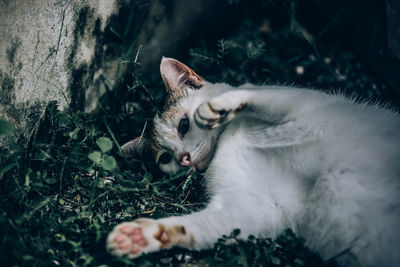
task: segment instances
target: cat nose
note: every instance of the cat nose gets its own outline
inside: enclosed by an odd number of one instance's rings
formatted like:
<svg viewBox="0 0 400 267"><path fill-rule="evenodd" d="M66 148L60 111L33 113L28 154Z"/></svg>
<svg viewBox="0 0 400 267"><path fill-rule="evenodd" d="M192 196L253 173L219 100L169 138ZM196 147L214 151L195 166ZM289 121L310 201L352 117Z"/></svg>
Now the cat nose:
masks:
<svg viewBox="0 0 400 267"><path fill-rule="evenodd" d="M184 152L181 157L181 161L180 162L181 166L187 166L191 165L191 163L190 154L188 152Z"/></svg>

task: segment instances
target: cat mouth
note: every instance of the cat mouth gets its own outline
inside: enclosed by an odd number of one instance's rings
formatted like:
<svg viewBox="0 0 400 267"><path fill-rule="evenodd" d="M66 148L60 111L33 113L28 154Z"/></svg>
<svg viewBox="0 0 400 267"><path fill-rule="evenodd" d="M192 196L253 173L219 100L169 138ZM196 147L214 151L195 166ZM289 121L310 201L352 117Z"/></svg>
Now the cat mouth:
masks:
<svg viewBox="0 0 400 267"><path fill-rule="evenodd" d="M195 173L195 171L204 172L207 168L213 156L213 153L212 148L215 141L214 139L213 139L208 142L205 140L200 141L195 150L194 151L194 156L195 156L192 160L192 169Z"/></svg>

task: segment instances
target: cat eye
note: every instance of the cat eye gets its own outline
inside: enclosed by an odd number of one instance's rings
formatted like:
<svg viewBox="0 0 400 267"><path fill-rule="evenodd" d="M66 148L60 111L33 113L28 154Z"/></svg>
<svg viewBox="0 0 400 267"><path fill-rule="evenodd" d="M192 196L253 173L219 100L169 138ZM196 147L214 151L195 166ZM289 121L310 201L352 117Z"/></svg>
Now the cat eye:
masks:
<svg viewBox="0 0 400 267"><path fill-rule="evenodd" d="M179 134L181 135L182 138L187 132L188 132L190 124L189 122L189 118L185 115L180 121L177 129Z"/></svg>
<svg viewBox="0 0 400 267"><path fill-rule="evenodd" d="M172 158L171 154L166 152L164 152L159 158L159 163L163 164L167 164L171 162Z"/></svg>

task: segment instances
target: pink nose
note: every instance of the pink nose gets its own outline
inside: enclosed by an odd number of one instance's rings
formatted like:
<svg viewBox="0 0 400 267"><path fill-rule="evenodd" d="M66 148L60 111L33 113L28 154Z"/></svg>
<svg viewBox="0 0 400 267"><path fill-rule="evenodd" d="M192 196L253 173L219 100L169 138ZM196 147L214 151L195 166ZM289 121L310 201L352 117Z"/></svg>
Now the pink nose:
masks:
<svg viewBox="0 0 400 267"><path fill-rule="evenodd" d="M180 161L181 166L187 166L191 165L191 163L190 154L188 152L184 152L186 153L183 153L181 159L181 163Z"/></svg>

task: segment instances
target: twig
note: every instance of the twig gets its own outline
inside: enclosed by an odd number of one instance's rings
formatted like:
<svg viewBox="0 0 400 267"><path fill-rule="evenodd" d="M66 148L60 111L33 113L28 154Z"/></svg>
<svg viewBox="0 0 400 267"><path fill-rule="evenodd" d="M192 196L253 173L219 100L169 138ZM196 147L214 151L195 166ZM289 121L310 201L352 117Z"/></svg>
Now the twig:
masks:
<svg viewBox="0 0 400 267"><path fill-rule="evenodd" d="M156 209L154 206L153 209L146 211L141 212L141 214L149 214L153 213Z"/></svg>
<svg viewBox="0 0 400 267"><path fill-rule="evenodd" d="M192 189L193 185L190 185L189 189L186 195L183 200L182 200L180 204L183 204L187 199Z"/></svg>
<svg viewBox="0 0 400 267"><path fill-rule="evenodd" d="M141 141L144 135L145 129L146 131L147 124L147 120L146 120L143 128L141 134L139 138L139 143Z"/></svg>

